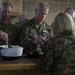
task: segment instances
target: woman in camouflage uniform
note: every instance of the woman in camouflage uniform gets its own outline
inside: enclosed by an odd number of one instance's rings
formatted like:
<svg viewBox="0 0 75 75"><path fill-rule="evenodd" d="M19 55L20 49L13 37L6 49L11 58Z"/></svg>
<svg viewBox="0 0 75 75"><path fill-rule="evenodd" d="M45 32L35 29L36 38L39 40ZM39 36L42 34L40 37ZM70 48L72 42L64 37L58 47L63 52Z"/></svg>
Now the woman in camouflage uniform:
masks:
<svg viewBox="0 0 75 75"><path fill-rule="evenodd" d="M42 56L41 56L39 64L40 68L41 71L44 72L50 72L50 75L75 75L75 42L72 36L74 35L72 34L75 28L73 24L71 24L71 19L68 17L67 17L65 13L59 13L56 17L54 21L54 25L52 26L54 26L53 30L54 28L55 37L49 40L44 51Z"/></svg>

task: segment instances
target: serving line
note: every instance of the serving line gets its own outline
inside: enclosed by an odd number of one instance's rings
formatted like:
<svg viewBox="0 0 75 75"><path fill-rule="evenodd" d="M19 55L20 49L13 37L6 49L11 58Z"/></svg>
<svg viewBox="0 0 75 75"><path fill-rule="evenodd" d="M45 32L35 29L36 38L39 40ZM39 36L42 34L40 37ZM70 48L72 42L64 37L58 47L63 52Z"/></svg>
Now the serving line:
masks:
<svg viewBox="0 0 75 75"><path fill-rule="evenodd" d="M35 59L26 57L26 55L24 53L23 56L18 58L14 60L5 60L1 55L0 58L0 70L22 70L33 69L37 69L37 58Z"/></svg>

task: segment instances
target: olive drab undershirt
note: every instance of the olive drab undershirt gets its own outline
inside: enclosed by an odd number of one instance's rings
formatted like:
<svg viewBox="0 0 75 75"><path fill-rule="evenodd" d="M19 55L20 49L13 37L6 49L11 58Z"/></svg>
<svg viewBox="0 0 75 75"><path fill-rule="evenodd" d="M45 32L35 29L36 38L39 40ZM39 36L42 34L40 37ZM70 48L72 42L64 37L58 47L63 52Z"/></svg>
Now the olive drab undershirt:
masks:
<svg viewBox="0 0 75 75"><path fill-rule="evenodd" d="M13 26L15 25L12 25L9 21L9 24L2 23L0 20L0 30L1 30L7 33L8 35L8 43L10 44L14 44L12 45L17 44L17 39L16 41L18 34L18 30ZM1 38L0 41L0 45L5 44L6 44Z"/></svg>

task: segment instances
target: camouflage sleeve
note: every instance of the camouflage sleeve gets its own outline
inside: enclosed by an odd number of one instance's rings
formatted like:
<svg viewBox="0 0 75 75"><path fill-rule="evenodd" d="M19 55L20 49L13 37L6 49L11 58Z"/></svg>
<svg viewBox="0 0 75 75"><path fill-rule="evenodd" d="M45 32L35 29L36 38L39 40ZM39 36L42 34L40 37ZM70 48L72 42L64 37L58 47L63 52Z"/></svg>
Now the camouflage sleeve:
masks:
<svg viewBox="0 0 75 75"><path fill-rule="evenodd" d="M36 47L35 43L34 45L34 39L35 41L34 37L30 36L29 33L29 28L25 26L22 26L20 30L20 45L24 47L24 49L32 49L33 47L33 50L35 46Z"/></svg>
<svg viewBox="0 0 75 75"><path fill-rule="evenodd" d="M47 30L48 28L49 35L46 36L47 39L44 41L47 41L52 37L54 36L53 30L51 26L49 25L47 25Z"/></svg>
<svg viewBox="0 0 75 75"><path fill-rule="evenodd" d="M54 47L54 45L52 40L48 40L50 41L46 44L46 47L43 53L43 54L39 60L39 70L40 68L41 72L45 72L49 71L53 64L54 51L53 47L54 49L53 45Z"/></svg>

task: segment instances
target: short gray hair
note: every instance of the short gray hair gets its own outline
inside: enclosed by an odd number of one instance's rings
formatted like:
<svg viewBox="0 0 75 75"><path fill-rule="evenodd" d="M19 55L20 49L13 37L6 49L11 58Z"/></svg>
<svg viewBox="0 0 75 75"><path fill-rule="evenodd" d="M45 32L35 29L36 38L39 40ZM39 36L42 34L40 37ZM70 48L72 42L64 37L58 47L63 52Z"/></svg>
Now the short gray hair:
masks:
<svg viewBox="0 0 75 75"><path fill-rule="evenodd" d="M64 12L68 12L68 13L72 10L73 12L73 8L71 7L67 7L69 8L66 8Z"/></svg>
<svg viewBox="0 0 75 75"><path fill-rule="evenodd" d="M4 2L3 1L2 6L6 7L11 6L12 8L12 4L9 2Z"/></svg>
<svg viewBox="0 0 75 75"><path fill-rule="evenodd" d="M49 9L49 4L45 2L40 2L37 7L37 8L41 7L39 8L44 8Z"/></svg>

